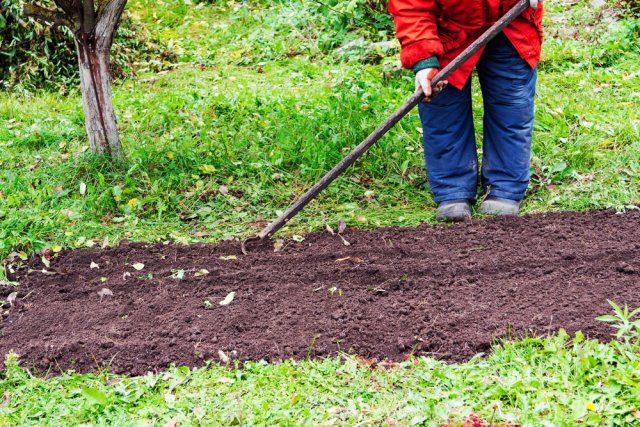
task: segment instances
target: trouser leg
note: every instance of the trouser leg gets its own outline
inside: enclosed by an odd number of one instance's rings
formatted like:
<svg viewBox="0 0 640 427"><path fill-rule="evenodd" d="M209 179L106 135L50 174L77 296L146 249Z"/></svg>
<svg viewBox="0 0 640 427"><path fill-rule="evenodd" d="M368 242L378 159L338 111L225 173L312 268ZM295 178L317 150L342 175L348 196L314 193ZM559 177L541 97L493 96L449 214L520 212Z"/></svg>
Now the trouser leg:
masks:
<svg viewBox="0 0 640 427"><path fill-rule="evenodd" d="M503 33L487 46L477 66L484 99L484 130L482 176L482 185L491 196L514 200L523 200L530 178L530 168L531 146L534 117L534 101L537 70L530 67L520 56Z"/></svg>
<svg viewBox="0 0 640 427"><path fill-rule="evenodd" d="M477 187L478 164L476 151L471 99L471 80L461 91L449 85L430 103L421 103L418 108L423 127L424 143L424 150L430 186L436 203L458 199L475 199Z"/></svg>

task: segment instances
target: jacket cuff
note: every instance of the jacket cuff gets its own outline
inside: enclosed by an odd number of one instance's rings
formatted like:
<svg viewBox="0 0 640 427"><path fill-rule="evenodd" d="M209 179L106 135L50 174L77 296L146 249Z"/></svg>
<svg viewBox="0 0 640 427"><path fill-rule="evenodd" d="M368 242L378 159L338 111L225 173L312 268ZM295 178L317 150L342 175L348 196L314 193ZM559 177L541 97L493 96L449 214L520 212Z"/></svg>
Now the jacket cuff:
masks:
<svg viewBox="0 0 640 427"><path fill-rule="evenodd" d="M436 56L432 56L428 58L419 61L412 67L413 73L417 73L422 70L430 68L440 68L439 60Z"/></svg>

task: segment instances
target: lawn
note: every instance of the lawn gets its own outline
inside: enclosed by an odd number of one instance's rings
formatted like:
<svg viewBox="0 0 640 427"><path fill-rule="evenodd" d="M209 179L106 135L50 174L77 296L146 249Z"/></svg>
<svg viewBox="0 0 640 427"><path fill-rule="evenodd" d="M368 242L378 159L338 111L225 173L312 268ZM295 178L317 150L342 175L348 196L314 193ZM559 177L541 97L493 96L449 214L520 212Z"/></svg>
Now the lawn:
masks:
<svg viewBox="0 0 640 427"><path fill-rule="evenodd" d="M330 11L310 0L199 3L165 0L162 7L148 0L132 0L127 11L178 55L175 63L158 72L143 64L136 77L117 82L113 95L128 161L115 165L89 155L79 94L0 92L0 259L14 253L22 259L47 247L54 250L116 245L123 239L152 242L217 242L226 238L251 236L319 178L413 92L413 75L397 68L397 44L377 43L388 37L370 28L347 28L339 22L344 11ZM148 425L180 420L180 425L409 425L431 425L464 420L472 410L489 420L527 425L629 425L640 416L639 327L634 326L622 344L602 343L562 334L547 338L530 338L498 345L490 357L452 366L425 357L386 367L372 367L354 357L269 364L258 362L231 368L215 364L192 370L180 367L134 379L100 372L90 375L56 372L53 378L34 377L9 357L0 381L0 425ZM526 213L604 209L629 210L640 202L640 20L608 6L604 12L583 0L574 3L547 1L547 38L540 67L530 191L522 209ZM283 234L304 234L344 220L350 227L369 229L387 226L413 226L435 220L435 206L427 187L417 113L405 119L366 156L293 221ZM481 137L481 93L474 89L476 128Z"/></svg>

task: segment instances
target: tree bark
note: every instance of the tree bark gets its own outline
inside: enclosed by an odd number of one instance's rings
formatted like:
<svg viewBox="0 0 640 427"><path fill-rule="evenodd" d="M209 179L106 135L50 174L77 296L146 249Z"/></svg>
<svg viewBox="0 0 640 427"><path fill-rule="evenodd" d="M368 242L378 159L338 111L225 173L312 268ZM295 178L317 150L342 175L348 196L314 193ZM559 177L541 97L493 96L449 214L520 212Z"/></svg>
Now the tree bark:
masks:
<svg viewBox="0 0 640 427"><path fill-rule="evenodd" d="M76 37L75 42L77 48L80 74L82 98L85 116L85 124L92 152L105 154L114 159L123 158L123 151L117 128L117 121L112 100L111 80L109 58L109 48L99 48L95 38L84 37L80 38Z"/></svg>

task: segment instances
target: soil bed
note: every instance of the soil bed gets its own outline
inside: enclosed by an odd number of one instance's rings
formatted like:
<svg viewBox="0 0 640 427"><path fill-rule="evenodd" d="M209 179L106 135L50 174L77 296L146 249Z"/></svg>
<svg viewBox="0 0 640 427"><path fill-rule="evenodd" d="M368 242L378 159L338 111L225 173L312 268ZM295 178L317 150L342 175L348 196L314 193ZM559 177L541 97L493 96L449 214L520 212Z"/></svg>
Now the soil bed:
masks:
<svg viewBox="0 0 640 427"><path fill-rule="evenodd" d="M101 364L109 364L112 372L133 374L162 369L173 363L198 366L211 359L269 360L328 356L344 350L367 358L400 360L410 354L427 355L458 363L488 349L495 338L526 332L544 334L564 328L571 333L581 329L588 337L610 340L612 328L595 320L596 316L610 312L607 299L636 308L640 305L640 212L597 212L553 214L472 222L451 226L381 229L374 231L345 231L344 238L352 244L345 247L341 238L327 232L308 235L302 243L288 241L278 253L266 246L244 257L237 242L195 246L124 244L117 248L61 252L46 268L39 257L17 272L20 283L15 305L2 316L0 327L0 354L16 351L26 367L93 371ZM229 305L218 304L232 291L236 296ZM16 289L0 288L0 301ZM133 267L138 263L145 265L140 271Z"/></svg>

